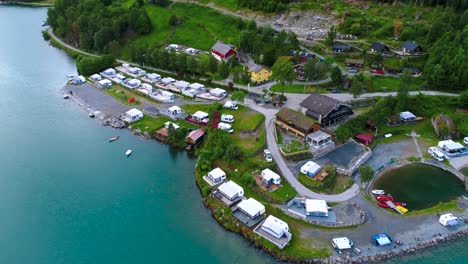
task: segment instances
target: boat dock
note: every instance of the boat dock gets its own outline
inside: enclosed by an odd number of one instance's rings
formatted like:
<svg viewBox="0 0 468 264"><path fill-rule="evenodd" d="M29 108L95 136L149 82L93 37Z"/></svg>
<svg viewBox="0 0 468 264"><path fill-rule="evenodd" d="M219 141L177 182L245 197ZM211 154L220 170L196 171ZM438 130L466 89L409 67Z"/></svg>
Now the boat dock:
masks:
<svg viewBox="0 0 468 264"><path fill-rule="evenodd" d="M386 201L386 204L392 209L393 209L400 214L404 214L404 212L403 212L399 209L397 208L395 204L391 201Z"/></svg>

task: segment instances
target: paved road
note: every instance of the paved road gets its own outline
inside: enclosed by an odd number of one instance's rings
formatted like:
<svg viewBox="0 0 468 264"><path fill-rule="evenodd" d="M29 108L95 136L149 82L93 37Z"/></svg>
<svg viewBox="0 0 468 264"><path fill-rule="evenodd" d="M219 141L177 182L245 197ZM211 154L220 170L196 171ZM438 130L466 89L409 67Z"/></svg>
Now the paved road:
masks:
<svg viewBox="0 0 468 264"><path fill-rule="evenodd" d="M267 140L268 148L271 152L273 157L279 168L282 174L285 178L292 186L296 190L300 196L316 199L321 199L325 200L329 202L340 202L345 201L350 199L359 193L359 187L354 183L349 189L342 193L334 195L329 195L316 193L310 190L301 184L298 180L292 173L286 164L279 151L279 149L274 135L275 131L275 127L274 122L275 116L278 111L277 109L267 109L255 104L252 100L246 100L245 105L265 115L265 123L267 134Z"/></svg>

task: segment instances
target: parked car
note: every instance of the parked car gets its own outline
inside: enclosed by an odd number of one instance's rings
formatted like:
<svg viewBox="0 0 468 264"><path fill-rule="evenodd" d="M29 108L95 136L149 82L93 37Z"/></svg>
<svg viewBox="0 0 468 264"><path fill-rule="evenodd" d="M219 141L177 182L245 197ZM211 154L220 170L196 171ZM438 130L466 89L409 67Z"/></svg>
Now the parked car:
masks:
<svg viewBox="0 0 468 264"><path fill-rule="evenodd" d="M234 131L234 130L231 125L226 123L220 122L218 125L218 129L227 131L227 132L232 134Z"/></svg>
<svg viewBox="0 0 468 264"><path fill-rule="evenodd" d="M270 151L267 149L264 150L264 155L267 162L272 162L273 160L273 158Z"/></svg>
<svg viewBox="0 0 468 264"><path fill-rule="evenodd" d="M358 70L356 69L349 69L348 72L351 73L358 73Z"/></svg>

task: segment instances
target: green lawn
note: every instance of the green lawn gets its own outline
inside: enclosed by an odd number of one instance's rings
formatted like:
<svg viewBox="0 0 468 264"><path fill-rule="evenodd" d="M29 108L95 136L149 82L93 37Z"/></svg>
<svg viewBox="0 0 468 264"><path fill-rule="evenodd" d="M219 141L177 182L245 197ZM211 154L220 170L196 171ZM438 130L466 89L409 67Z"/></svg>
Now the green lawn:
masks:
<svg viewBox="0 0 468 264"><path fill-rule="evenodd" d="M237 1L235 0L199 0L199 2L205 4L214 3L215 5L216 6L221 7L228 10L235 11L239 10L240 9L237 4Z"/></svg>
<svg viewBox="0 0 468 264"><path fill-rule="evenodd" d="M299 172L298 179L304 186L313 191L316 192L328 194L336 194L341 193L347 189L353 184L353 180L349 176L337 174L335 182L334 187L329 190L322 187L323 182L319 182L314 180L307 176Z"/></svg>
<svg viewBox="0 0 468 264"><path fill-rule="evenodd" d="M234 122L234 128L236 129L247 131L252 131L256 129L265 121L265 117L264 115L256 111L252 113L248 113L238 114L235 118L239 119L239 122Z"/></svg>
<svg viewBox="0 0 468 264"><path fill-rule="evenodd" d="M279 200L283 202L285 202L293 197L295 197L297 194L296 190L283 178L282 181L282 187L270 193L270 195L274 198Z"/></svg>
<svg viewBox="0 0 468 264"><path fill-rule="evenodd" d="M375 77L372 77L373 87L374 85L374 91L396 91L402 84L401 78L373 76ZM424 88L425 84L425 82L420 78L412 78L412 81L410 85L406 85L409 90L420 90Z"/></svg>
<svg viewBox="0 0 468 264"><path fill-rule="evenodd" d="M175 121L173 120L164 116L150 117L152 116L145 115L142 119L138 121L131 124L132 128L138 128L142 130L142 132L152 133L154 131L163 127L166 122L170 121L182 127L189 128L198 128L194 125L181 120Z"/></svg>
<svg viewBox="0 0 468 264"><path fill-rule="evenodd" d="M200 27L200 22L193 20L187 20L177 27L174 35L170 38L170 42L173 43L186 45L197 49L206 50L210 50L215 41L208 32Z"/></svg>
<svg viewBox="0 0 468 264"><path fill-rule="evenodd" d="M260 131L257 137L253 136L249 137L243 136L236 132L233 135L233 143L239 147L242 151L248 155L254 154L260 150L260 148L266 144L266 131L263 127L261 133Z"/></svg>
<svg viewBox="0 0 468 264"><path fill-rule="evenodd" d="M132 93L120 86L113 85L111 88L105 89L101 89L101 91L105 92L124 104L129 105L139 105L141 104L137 99L139 98L135 98L134 94ZM137 100L136 101L132 103L128 103L128 99L132 97L133 97ZM124 95L124 99L123 97Z"/></svg>
<svg viewBox="0 0 468 264"><path fill-rule="evenodd" d="M328 91L327 90L321 87L314 85L305 85L307 86L301 85L296 85L292 84L290 85L285 85L284 88L284 92L287 93L314 93L318 92L321 93L325 93ZM270 91L277 92L282 92L282 86L279 84L274 84L270 89Z"/></svg>
<svg viewBox="0 0 468 264"><path fill-rule="evenodd" d="M281 145L281 149L286 153L292 153L301 151L309 149L307 148L309 147L305 144L295 139L294 139L289 143L291 144L283 144Z"/></svg>

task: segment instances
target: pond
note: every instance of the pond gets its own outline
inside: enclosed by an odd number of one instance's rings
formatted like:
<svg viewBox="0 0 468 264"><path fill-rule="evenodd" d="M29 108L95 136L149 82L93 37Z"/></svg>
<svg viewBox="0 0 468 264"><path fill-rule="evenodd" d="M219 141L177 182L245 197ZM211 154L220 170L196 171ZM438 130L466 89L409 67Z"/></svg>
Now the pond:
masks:
<svg viewBox="0 0 468 264"><path fill-rule="evenodd" d="M392 169L383 173L375 182L373 189L381 189L395 197L395 201L407 203L407 208L411 210L417 210L431 207L436 205L441 202L446 202L460 196L464 193L464 183L451 173L437 167L423 164L410 164L398 168Z"/></svg>

